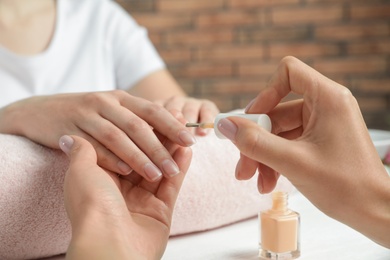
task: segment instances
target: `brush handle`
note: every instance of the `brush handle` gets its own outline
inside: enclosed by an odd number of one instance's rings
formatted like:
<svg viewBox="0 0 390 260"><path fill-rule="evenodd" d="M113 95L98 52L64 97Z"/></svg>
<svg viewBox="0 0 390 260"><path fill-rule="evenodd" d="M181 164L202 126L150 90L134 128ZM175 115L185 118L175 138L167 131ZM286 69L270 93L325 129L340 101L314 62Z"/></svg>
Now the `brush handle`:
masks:
<svg viewBox="0 0 390 260"><path fill-rule="evenodd" d="M254 114L234 113L221 113L216 116L214 123L214 128L216 136L221 139L226 139L226 137L219 131L218 127L218 123L220 119L228 117L234 117L232 116L244 118L252 121L256 123L263 128L270 132L272 128L272 126L270 118L265 114Z"/></svg>

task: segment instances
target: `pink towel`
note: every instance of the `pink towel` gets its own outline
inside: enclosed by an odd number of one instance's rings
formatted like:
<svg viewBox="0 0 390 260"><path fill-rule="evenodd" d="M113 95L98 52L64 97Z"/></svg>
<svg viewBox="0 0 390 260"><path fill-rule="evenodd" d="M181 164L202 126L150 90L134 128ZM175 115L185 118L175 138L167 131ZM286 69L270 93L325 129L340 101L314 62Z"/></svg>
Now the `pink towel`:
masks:
<svg viewBox="0 0 390 260"><path fill-rule="evenodd" d="M65 252L70 241L71 231L63 203L63 181L68 162L67 158L61 151L45 148L24 138L10 135L0 135L0 259L16 259L37 258L56 255ZM212 229L255 216L259 210L264 209L270 205L270 195L258 195L255 178L249 181L237 181L234 177L235 166L239 156L239 151L229 141L217 139L213 133L206 137L198 138L198 143L193 146L193 159L179 196L173 218L171 234L176 235ZM295 189L283 176L278 183L278 189L291 192Z"/></svg>

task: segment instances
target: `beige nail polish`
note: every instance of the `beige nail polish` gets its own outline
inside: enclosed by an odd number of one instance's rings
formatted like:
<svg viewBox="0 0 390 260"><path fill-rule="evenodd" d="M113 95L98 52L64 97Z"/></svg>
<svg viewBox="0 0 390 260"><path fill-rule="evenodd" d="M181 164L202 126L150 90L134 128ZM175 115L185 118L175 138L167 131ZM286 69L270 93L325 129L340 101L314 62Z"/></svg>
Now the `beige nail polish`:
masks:
<svg viewBox="0 0 390 260"><path fill-rule="evenodd" d="M271 209L259 213L260 231L260 245L259 256L263 259L294 259L300 256L300 214L287 208L288 197L288 193L276 191L272 195L273 204Z"/></svg>

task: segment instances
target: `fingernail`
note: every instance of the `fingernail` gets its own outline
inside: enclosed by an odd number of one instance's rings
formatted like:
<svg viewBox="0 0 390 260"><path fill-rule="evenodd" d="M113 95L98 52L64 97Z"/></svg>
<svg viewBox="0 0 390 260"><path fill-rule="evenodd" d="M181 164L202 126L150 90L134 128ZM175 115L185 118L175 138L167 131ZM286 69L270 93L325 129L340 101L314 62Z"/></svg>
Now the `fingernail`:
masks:
<svg viewBox="0 0 390 260"><path fill-rule="evenodd" d="M240 170L239 170L241 167L241 161L240 159L237 163L235 171L235 178L238 180L240 180Z"/></svg>
<svg viewBox="0 0 390 260"><path fill-rule="evenodd" d="M258 175L258 182L257 184L259 193L262 194L263 194L263 178L261 173L259 170Z"/></svg>
<svg viewBox="0 0 390 260"><path fill-rule="evenodd" d="M121 172L125 175L126 175L130 174L133 170L129 165L122 161L119 161L117 164L118 167Z"/></svg>
<svg viewBox="0 0 390 260"><path fill-rule="evenodd" d="M227 138L233 141L235 141L235 137L238 130L237 126L231 121L228 119L224 118L220 120L219 121L217 126L220 132Z"/></svg>
<svg viewBox="0 0 390 260"><path fill-rule="evenodd" d="M59 140L59 146L62 151L68 155L70 155L69 154L74 143L74 139L67 135L63 135Z"/></svg>
<svg viewBox="0 0 390 260"><path fill-rule="evenodd" d="M162 166L165 172L166 173L171 177L172 177L180 173L180 170L175 162L171 160L167 159L163 161Z"/></svg>
<svg viewBox="0 0 390 260"><path fill-rule="evenodd" d="M179 133L179 138L185 145L190 146L191 146L196 143L196 139L195 138L192 134L187 131L184 130Z"/></svg>
<svg viewBox="0 0 390 260"><path fill-rule="evenodd" d="M201 135L207 135L210 131L210 129L206 129L198 128L198 133Z"/></svg>
<svg viewBox="0 0 390 260"><path fill-rule="evenodd" d="M162 177L162 173L154 164L150 163L146 163L144 167L144 171L148 178L152 181L156 181Z"/></svg>
<svg viewBox="0 0 390 260"><path fill-rule="evenodd" d="M247 106L246 105L245 112L249 112L248 111L251 107L253 104L255 100L254 98L253 100L251 100Z"/></svg>

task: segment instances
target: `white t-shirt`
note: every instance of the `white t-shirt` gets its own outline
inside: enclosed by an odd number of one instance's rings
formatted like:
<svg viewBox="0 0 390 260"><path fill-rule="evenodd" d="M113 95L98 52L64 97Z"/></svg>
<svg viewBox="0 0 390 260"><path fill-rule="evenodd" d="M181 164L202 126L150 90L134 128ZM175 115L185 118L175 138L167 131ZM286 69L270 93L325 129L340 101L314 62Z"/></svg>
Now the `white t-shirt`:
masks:
<svg viewBox="0 0 390 260"><path fill-rule="evenodd" d="M76 92L103 91L117 89L128 89L144 77L153 72L165 68L164 64L149 40L145 29L137 25L135 21L115 2L108 0L57 0L57 21L54 35L48 48L42 53L32 56L20 56L0 46L0 107L15 101L35 95L46 95L58 93Z"/></svg>

